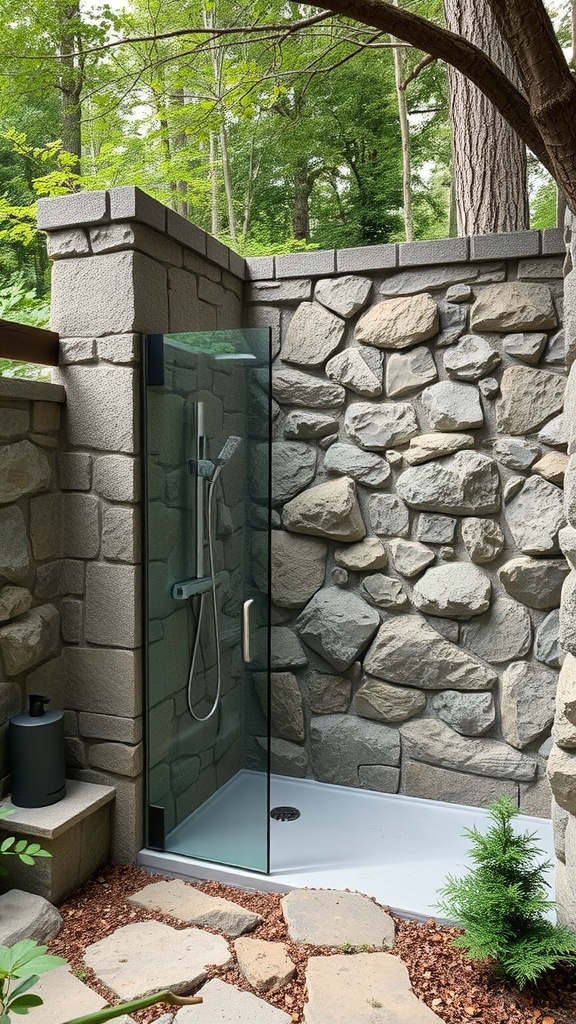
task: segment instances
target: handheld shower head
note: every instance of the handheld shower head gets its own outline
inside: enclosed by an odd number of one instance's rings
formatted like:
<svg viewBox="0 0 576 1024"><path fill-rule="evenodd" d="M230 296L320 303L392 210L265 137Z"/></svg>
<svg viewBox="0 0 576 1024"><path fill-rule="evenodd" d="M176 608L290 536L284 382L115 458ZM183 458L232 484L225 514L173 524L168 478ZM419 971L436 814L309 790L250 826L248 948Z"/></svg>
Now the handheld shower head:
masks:
<svg viewBox="0 0 576 1024"><path fill-rule="evenodd" d="M215 466L221 466L227 463L235 453L241 442L241 437L232 435L226 440L217 458L213 461Z"/></svg>

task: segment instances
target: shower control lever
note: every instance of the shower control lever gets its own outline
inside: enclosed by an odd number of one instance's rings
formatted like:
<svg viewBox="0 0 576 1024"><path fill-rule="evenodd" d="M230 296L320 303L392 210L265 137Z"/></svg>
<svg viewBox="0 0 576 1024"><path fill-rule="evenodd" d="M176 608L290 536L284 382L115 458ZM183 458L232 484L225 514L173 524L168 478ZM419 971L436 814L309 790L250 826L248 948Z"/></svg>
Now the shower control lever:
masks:
<svg viewBox="0 0 576 1024"><path fill-rule="evenodd" d="M242 658L245 664L251 663L250 642L250 610L254 602L253 598L247 600L243 603L242 614Z"/></svg>

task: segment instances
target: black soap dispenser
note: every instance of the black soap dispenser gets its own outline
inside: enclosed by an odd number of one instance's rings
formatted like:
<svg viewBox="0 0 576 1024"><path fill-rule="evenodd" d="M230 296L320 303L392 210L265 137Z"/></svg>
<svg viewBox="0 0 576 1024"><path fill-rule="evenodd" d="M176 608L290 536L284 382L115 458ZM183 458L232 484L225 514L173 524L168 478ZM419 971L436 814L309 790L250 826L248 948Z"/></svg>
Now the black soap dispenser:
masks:
<svg viewBox="0 0 576 1024"><path fill-rule="evenodd" d="M29 711L10 718L8 732L12 803L21 807L41 807L55 803L63 798L66 792L65 767L64 720L63 711L46 711L45 706L50 699L33 693L29 698Z"/></svg>

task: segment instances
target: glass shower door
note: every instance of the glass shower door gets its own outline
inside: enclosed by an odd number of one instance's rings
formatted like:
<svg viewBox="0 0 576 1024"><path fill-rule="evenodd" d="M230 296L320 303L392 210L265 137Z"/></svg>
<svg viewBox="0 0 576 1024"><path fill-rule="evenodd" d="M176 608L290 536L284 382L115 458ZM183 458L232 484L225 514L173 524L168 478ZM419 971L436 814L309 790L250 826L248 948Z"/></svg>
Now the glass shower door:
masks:
<svg viewBox="0 0 576 1024"><path fill-rule="evenodd" d="M145 560L147 716L147 840L149 848L264 872L269 870L269 609L270 366L269 331L256 329L148 336L145 346Z"/></svg>

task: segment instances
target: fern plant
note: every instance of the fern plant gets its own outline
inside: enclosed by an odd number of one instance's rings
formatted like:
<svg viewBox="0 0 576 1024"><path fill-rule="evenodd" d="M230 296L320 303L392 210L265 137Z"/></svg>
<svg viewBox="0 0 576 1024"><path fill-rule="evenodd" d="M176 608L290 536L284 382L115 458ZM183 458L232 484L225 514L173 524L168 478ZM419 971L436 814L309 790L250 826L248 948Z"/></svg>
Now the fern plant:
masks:
<svg viewBox="0 0 576 1024"><path fill-rule="evenodd" d="M476 866L463 878L448 876L446 884L439 892L439 909L449 918L464 928L464 934L453 941L472 960L492 960L495 971L508 982L521 989L529 982L536 982L542 973L560 963L576 963L576 934L549 921L545 915L556 904L547 897L548 884L544 876L551 863L537 860L542 852L533 833L516 834L511 822L519 812L511 799L502 797L493 802L488 809L492 824L484 835L475 828L464 830L471 843L470 857Z"/></svg>

